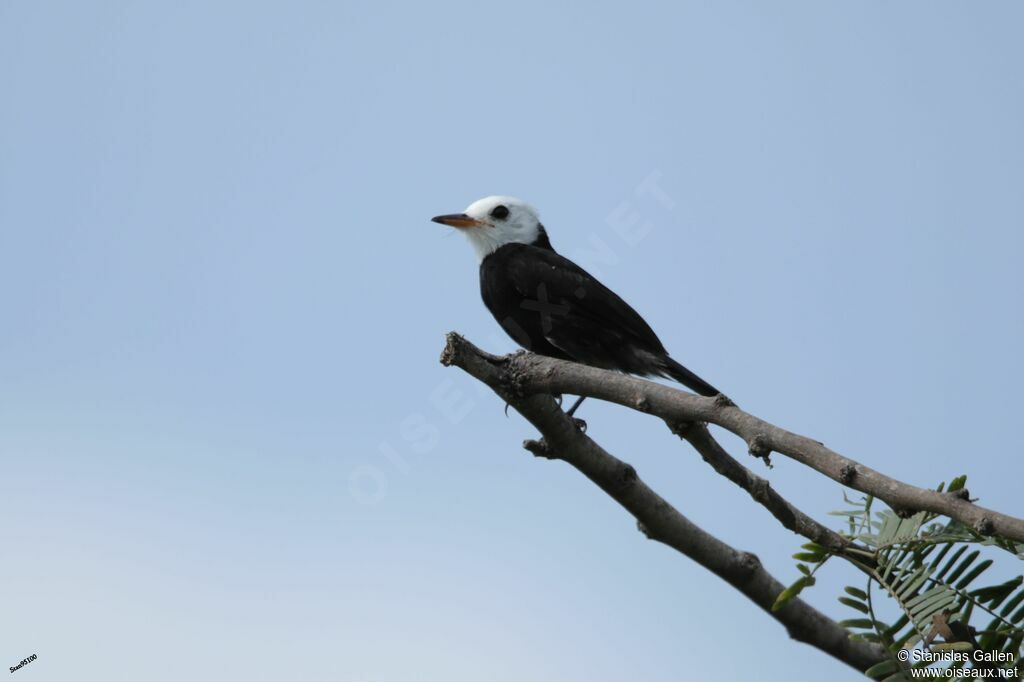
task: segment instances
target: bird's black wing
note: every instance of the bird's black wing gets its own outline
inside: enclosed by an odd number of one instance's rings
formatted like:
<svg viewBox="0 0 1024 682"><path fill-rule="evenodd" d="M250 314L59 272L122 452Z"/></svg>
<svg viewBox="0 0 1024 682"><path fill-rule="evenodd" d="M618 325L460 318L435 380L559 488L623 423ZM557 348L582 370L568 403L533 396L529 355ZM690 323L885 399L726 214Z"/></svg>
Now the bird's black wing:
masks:
<svg viewBox="0 0 1024 682"><path fill-rule="evenodd" d="M520 296L525 313L537 316L543 336L553 345L577 361L601 367L613 368L639 374L651 374L650 356L665 356L665 350L655 333L639 314L621 298L578 265L553 251L524 245L516 245L503 255L503 275Z"/></svg>

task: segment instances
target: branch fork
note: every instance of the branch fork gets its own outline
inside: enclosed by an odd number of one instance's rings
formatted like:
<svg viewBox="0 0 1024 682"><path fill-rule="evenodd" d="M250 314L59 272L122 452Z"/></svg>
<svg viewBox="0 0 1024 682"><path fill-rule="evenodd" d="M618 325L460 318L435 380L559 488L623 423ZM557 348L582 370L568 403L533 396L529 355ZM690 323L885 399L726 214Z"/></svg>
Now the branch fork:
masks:
<svg viewBox="0 0 1024 682"><path fill-rule="evenodd" d="M453 332L440 359L443 364L457 366L484 383L539 430L543 438L523 441L523 447L536 456L564 461L580 471L636 518L638 529L650 539L674 548L729 583L784 627L793 639L809 644L860 671L887 659L887 651L876 643L850 640L848 630L797 597L775 612L771 607L785 586L768 573L754 554L733 548L690 521L641 479L633 466L613 456L578 428L574 420L562 411L552 395L565 393L611 399L608 393L597 389L601 381L625 378L617 374L527 353L501 357L488 354ZM675 433L689 442L714 469L743 488L787 528L839 554L849 546L849 541L801 512L775 491L770 484L733 459L712 437L705 423L715 410L737 410L718 399L693 396L651 383L634 380L619 386L618 403L662 417ZM674 395L690 409L678 410L666 409L665 397ZM653 386L671 393L652 392Z"/></svg>

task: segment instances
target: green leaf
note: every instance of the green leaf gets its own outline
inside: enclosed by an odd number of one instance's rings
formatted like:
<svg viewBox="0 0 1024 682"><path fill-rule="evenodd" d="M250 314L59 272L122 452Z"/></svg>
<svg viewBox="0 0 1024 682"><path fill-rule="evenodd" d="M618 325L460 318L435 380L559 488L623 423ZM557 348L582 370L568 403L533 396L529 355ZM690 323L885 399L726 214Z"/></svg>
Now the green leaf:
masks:
<svg viewBox="0 0 1024 682"><path fill-rule="evenodd" d="M907 601L905 605L912 610L918 607L919 605L935 596L948 592L949 588L945 584L939 585L919 594Z"/></svg>
<svg viewBox="0 0 1024 682"><path fill-rule="evenodd" d="M800 594L804 588L814 584L815 580L810 576L803 576L790 586L781 592L776 599L771 608L772 612L778 611L787 603Z"/></svg>
<svg viewBox="0 0 1024 682"><path fill-rule="evenodd" d="M867 599L867 595L864 591L857 588L850 586L843 588L846 593L863 601Z"/></svg>
<svg viewBox="0 0 1024 682"><path fill-rule="evenodd" d="M900 565L909 552L906 548L889 556L886 561L884 569L881 576L883 583L888 582L893 570L899 565Z"/></svg>
<svg viewBox="0 0 1024 682"><path fill-rule="evenodd" d="M905 638L903 642L902 641L899 648L909 649L913 648L918 642L922 640L921 634L915 631L911 631L909 637Z"/></svg>
<svg viewBox="0 0 1024 682"><path fill-rule="evenodd" d="M968 549L968 545L963 545L957 549L957 550L950 559L939 572L939 573L934 576L937 581L942 581L945 575L949 570L959 559L962 554ZM942 558L942 553L937 559L937 560Z"/></svg>
<svg viewBox="0 0 1024 682"><path fill-rule="evenodd" d="M930 565L931 569L935 569L943 559L948 552L954 545L950 543L944 545L937 556L933 559Z"/></svg>
<svg viewBox="0 0 1024 682"><path fill-rule="evenodd" d="M865 614L869 614L869 607L860 601L845 597L839 597L838 601L843 604L855 609Z"/></svg>
<svg viewBox="0 0 1024 682"><path fill-rule="evenodd" d="M853 619L842 620L838 624L842 627L847 628L874 629L874 621L867 618L857 618Z"/></svg>
<svg viewBox="0 0 1024 682"><path fill-rule="evenodd" d="M992 609L998 608L1007 597L1018 587L1024 582L1024 576L1019 576L1015 578L995 586L980 588L972 591L970 594L975 600L981 603L990 602L988 606ZM1020 594L1024 595L1024 591Z"/></svg>
<svg viewBox="0 0 1024 682"><path fill-rule="evenodd" d="M1024 630L1018 629L1009 639L1008 643L1002 650L1008 653L1016 653L1020 651L1021 642L1024 642Z"/></svg>
<svg viewBox="0 0 1024 682"><path fill-rule="evenodd" d="M1005 617L1019 604L1024 600L1024 590L1020 590L1003 608L999 615Z"/></svg>
<svg viewBox="0 0 1024 682"><path fill-rule="evenodd" d="M913 595L918 588L922 585L929 576L931 570L927 569L920 569L906 579L899 589L898 594L899 599L904 600Z"/></svg>
<svg viewBox="0 0 1024 682"><path fill-rule="evenodd" d="M865 676L877 679L894 672L900 668L894 659L889 658L874 665L867 669L864 673Z"/></svg>
<svg viewBox="0 0 1024 682"><path fill-rule="evenodd" d="M956 584L956 588L961 590L967 587L971 582L992 565L993 560L987 559L978 564L963 578ZM950 582L954 579L952 576Z"/></svg>
<svg viewBox="0 0 1024 682"><path fill-rule="evenodd" d="M933 644L933 649L939 651L968 651L973 649L974 647L973 643L969 642L945 642L943 643Z"/></svg>
<svg viewBox="0 0 1024 682"><path fill-rule="evenodd" d="M903 648L909 649L914 647L912 644L906 644L915 637L920 640L921 636L914 628L910 628L898 639L893 640L891 649L896 650Z"/></svg>
<svg viewBox="0 0 1024 682"><path fill-rule="evenodd" d="M878 531L878 541L880 545L889 544L899 527L899 520L894 513L889 512L883 517L882 524Z"/></svg>
<svg viewBox="0 0 1024 682"><path fill-rule="evenodd" d="M909 622L909 616L904 612L895 623L886 630L885 635L890 638L894 638Z"/></svg>
<svg viewBox="0 0 1024 682"><path fill-rule="evenodd" d="M912 610L912 616L915 622L922 624L926 623L933 615L947 609L949 609L957 602L957 595L953 590L949 590L926 601L920 604Z"/></svg>
<svg viewBox="0 0 1024 682"><path fill-rule="evenodd" d="M796 553L791 557L799 561L806 561L812 563L820 563L824 556L825 555L814 554L806 552L799 552L801 553Z"/></svg>
<svg viewBox="0 0 1024 682"><path fill-rule="evenodd" d="M975 560L980 555L980 551L975 550L962 560L959 565L955 568L946 581L948 583L952 583L958 579L964 572Z"/></svg>
<svg viewBox="0 0 1024 682"><path fill-rule="evenodd" d="M952 492L960 490L964 488L967 480L967 475L961 475L961 476L954 478L950 483L947 489L947 492Z"/></svg>

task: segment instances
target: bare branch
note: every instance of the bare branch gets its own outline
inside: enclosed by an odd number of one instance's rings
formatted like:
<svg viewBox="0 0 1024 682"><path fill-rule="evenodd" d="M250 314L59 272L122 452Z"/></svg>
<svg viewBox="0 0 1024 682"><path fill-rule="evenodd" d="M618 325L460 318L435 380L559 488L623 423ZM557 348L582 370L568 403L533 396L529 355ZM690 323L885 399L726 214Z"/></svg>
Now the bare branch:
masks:
<svg viewBox="0 0 1024 682"><path fill-rule="evenodd" d="M536 394L567 394L588 396L612 402L658 416L669 423L704 422L715 424L735 434L744 440L752 454L762 457L776 451L846 486L877 497L901 514L928 511L955 519L983 535L997 535L1024 543L1024 520L973 504L966 490L949 493L942 493L904 483L837 453L815 440L793 433L746 413L723 396L712 398L698 396L663 385L618 373L528 353L509 355L503 370L513 392L520 396ZM458 336L458 343L466 352L492 358ZM449 334L449 347L453 337Z"/></svg>
<svg viewBox="0 0 1024 682"><path fill-rule="evenodd" d="M673 432L688 441L714 470L749 493L754 500L763 506L786 528L816 543L837 554L842 554L854 543L810 517L781 496L766 479L759 477L735 459L716 441L703 423L696 422L673 426ZM853 563L863 563L861 558Z"/></svg>
<svg viewBox="0 0 1024 682"><path fill-rule="evenodd" d="M847 630L797 597L775 613L771 611L772 604L785 587L767 572L754 554L737 550L698 527L645 484L630 465L616 458L579 430L571 418L564 414L550 395L525 395L518 389L523 369L521 360L532 357L524 354L502 357L487 354L456 334L450 334L441 362L446 365L456 365L486 384L534 425L543 435L543 440L524 442L524 447L539 456L566 461L590 479L636 518L640 528L647 536L681 552L729 583L783 625L794 639L807 643L861 671L887 658L884 648L875 644L850 640ZM556 367L540 369L555 372Z"/></svg>

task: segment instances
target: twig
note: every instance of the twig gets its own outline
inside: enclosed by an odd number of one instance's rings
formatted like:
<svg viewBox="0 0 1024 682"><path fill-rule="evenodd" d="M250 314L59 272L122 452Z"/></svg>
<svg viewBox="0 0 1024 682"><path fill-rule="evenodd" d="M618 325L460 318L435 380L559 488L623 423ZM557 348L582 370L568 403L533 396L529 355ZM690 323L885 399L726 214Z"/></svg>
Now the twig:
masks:
<svg viewBox="0 0 1024 682"><path fill-rule="evenodd" d="M846 550L854 543L810 517L789 502L771 487L770 482L758 476L731 456L713 437L705 425L701 423L688 423L671 427L676 434L688 441L715 471L748 492L755 501L763 506L787 529L817 543L833 553L843 556L859 566L864 564L863 554L853 558L846 555Z"/></svg>

